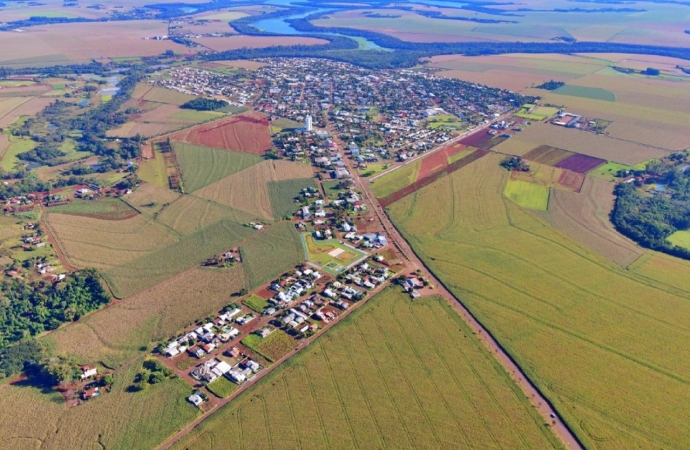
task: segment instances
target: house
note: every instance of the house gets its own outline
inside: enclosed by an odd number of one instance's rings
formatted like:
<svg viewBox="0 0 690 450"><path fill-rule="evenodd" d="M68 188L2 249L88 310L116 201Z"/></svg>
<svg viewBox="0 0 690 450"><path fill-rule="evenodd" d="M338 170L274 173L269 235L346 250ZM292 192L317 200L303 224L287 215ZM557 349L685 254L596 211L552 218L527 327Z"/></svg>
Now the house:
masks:
<svg viewBox="0 0 690 450"><path fill-rule="evenodd" d="M189 402L198 407L199 406L203 403L203 398L200 396L196 394L190 395L187 399Z"/></svg>
<svg viewBox="0 0 690 450"><path fill-rule="evenodd" d="M82 380L95 376L98 374L97 368L96 368L92 366L82 366L80 369L82 370L81 379Z"/></svg>
<svg viewBox="0 0 690 450"><path fill-rule="evenodd" d="M82 399L84 400L88 400L92 398L96 397L100 395L99 387L91 387L93 388L85 389L82 394Z"/></svg>
<svg viewBox="0 0 690 450"><path fill-rule="evenodd" d="M303 219L308 219L311 217L311 213L309 210L308 206L304 206L303 208L302 206L301 214Z"/></svg>
<svg viewBox="0 0 690 450"><path fill-rule="evenodd" d="M191 347L188 351L190 354L200 359L204 357L206 353L204 351L202 348L198 347L194 346L196 347Z"/></svg>
<svg viewBox="0 0 690 450"><path fill-rule="evenodd" d="M257 330L257 335L261 336L259 337L265 338L269 336L273 331L272 329L268 328L264 328L258 331Z"/></svg>
<svg viewBox="0 0 690 450"><path fill-rule="evenodd" d="M216 348L215 344L211 343L208 343L202 347L203 351L207 352L205 353L209 353L212 351Z"/></svg>
<svg viewBox="0 0 690 450"><path fill-rule="evenodd" d="M225 352L226 355L232 357L232 358L236 358L240 356L240 353L238 348L236 347L232 347Z"/></svg>

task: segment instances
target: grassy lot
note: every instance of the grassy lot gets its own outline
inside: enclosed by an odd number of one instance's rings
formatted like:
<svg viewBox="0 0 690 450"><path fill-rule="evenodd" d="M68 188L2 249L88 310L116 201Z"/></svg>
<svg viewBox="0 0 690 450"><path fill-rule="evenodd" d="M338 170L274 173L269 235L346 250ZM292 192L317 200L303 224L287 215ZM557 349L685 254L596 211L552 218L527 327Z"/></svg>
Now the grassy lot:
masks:
<svg viewBox="0 0 690 450"><path fill-rule="evenodd" d="M146 160L141 162L137 174L139 178L148 183L164 188L169 188L169 183L167 173L166 163L163 156L160 152L156 151L154 159Z"/></svg>
<svg viewBox="0 0 690 450"><path fill-rule="evenodd" d="M462 122L456 117L452 115L446 114L433 116L427 119L427 127L436 130L441 129L462 130L464 127Z"/></svg>
<svg viewBox="0 0 690 450"><path fill-rule="evenodd" d="M221 398L227 397L235 391L239 386L236 384L230 381L224 376L215 380L207 385L207 389L217 396Z"/></svg>
<svg viewBox="0 0 690 450"><path fill-rule="evenodd" d="M324 270L332 274L337 274L344 270L347 266L364 257L366 254L351 247L341 244L336 240L332 239L326 240L316 240L311 233L302 233L302 239L307 259L311 262L318 265Z"/></svg>
<svg viewBox="0 0 690 450"><path fill-rule="evenodd" d="M683 248L690 249L690 231L686 230L681 230L675 232L667 238L671 243L675 245Z"/></svg>
<svg viewBox="0 0 690 450"><path fill-rule="evenodd" d="M376 175L382 172L391 166L387 163L370 163L366 165L366 168L362 174L363 177L371 177Z"/></svg>
<svg viewBox="0 0 690 450"><path fill-rule="evenodd" d="M58 206L50 208L50 213L56 213L76 215L111 220L117 220L126 218L131 216L137 214L136 210L118 198L104 198L96 201L77 199L73 200L70 204Z"/></svg>
<svg viewBox="0 0 690 450"><path fill-rule="evenodd" d="M245 305L251 309L259 313L263 313L263 312L270 304L268 301L254 294L252 294L242 302Z"/></svg>
<svg viewBox="0 0 690 450"><path fill-rule="evenodd" d="M389 289L374 298L324 336L205 421L172 448L179 449L220 449L238 435L265 448L275 447L278 442L286 448L453 448L473 446L477 448L563 448L507 374L454 311L440 297L430 297L412 302L397 289Z"/></svg>
<svg viewBox="0 0 690 450"><path fill-rule="evenodd" d="M18 154L29 151L36 147L38 144L31 139L18 137L10 136L10 145L5 151L0 160L0 169L7 171L12 171L14 168L20 161L17 157Z"/></svg>
<svg viewBox="0 0 690 450"><path fill-rule="evenodd" d="M403 235L446 286L460 298L518 363L558 410L586 447L605 449L643 447L686 448L690 443L685 416L690 413L690 406L683 399L690 397L690 362L685 358L686 348L678 345L690 332L690 304L687 300L690 284L680 273L687 273L688 264L671 264L671 259L646 260L625 270L555 229L538 215L512 204L500 195L508 174L499 168L500 156L489 155L390 206L389 213Z"/></svg>
<svg viewBox="0 0 690 450"><path fill-rule="evenodd" d="M297 344L295 340L281 330L274 330L271 334L264 338L254 334L250 334L241 341L246 347L259 354L272 363L278 360L295 348Z"/></svg>
<svg viewBox="0 0 690 450"><path fill-rule="evenodd" d="M304 128L305 124L288 119L284 118L279 118L271 122L272 133L279 133L285 130Z"/></svg>
<svg viewBox="0 0 690 450"><path fill-rule="evenodd" d="M273 218L280 219L290 217L297 210L299 205L295 204L294 199L304 188L311 187L316 188L316 181L312 178L299 178L295 179L278 181L269 181L267 185L272 211Z"/></svg>
<svg viewBox="0 0 690 450"><path fill-rule="evenodd" d="M611 162L607 162L607 163L589 171L588 175L593 177L598 178L604 179L608 181L614 181L618 179L616 175L619 170L643 170L647 164L645 162L632 166Z"/></svg>
<svg viewBox="0 0 690 450"><path fill-rule="evenodd" d="M382 176L371 183L371 189L377 198L383 198L415 182L417 178L421 164L421 159L409 164Z"/></svg>
<svg viewBox="0 0 690 450"><path fill-rule="evenodd" d="M337 199L342 189L336 188L340 184L340 180L326 180L322 182L322 186L325 192L326 196L333 199Z"/></svg>
<svg viewBox="0 0 690 450"><path fill-rule="evenodd" d="M198 416L199 411L186 401L185 397L192 393L188 383L180 379L169 379L140 392L129 392L128 388L141 368L143 360L139 359L116 374L112 390L77 407L66 408L61 396L53 390L48 395L37 387L24 383L0 386L4 406L0 426L0 448L26 448L24 444L31 443L29 449L40 443L50 448L106 448L118 450L137 448L153 448Z"/></svg>
<svg viewBox="0 0 690 450"><path fill-rule="evenodd" d="M511 180L509 179L505 186L504 195L514 201L521 206L531 209L545 211L548 209L549 195L549 187L535 184L520 180Z"/></svg>
<svg viewBox="0 0 690 450"><path fill-rule="evenodd" d="M106 103L112 100L113 96L114 95L107 94L109 95L101 95L100 97L101 103Z"/></svg>
<svg viewBox="0 0 690 450"><path fill-rule="evenodd" d="M247 272L251 289L253 289L283 273L304 261L304 253L299 235L291 222L284 221L276 224L269 230L259 235L245 244L240 248L243 264Z"/></svg>
<svg viewBox="0 0 690 450"><path fill-rule="evenodd" d="M192 192L263 161L261 157L257 155L207 147L179 142L174 142L173 147L178 159L186 190Z"/></svg>

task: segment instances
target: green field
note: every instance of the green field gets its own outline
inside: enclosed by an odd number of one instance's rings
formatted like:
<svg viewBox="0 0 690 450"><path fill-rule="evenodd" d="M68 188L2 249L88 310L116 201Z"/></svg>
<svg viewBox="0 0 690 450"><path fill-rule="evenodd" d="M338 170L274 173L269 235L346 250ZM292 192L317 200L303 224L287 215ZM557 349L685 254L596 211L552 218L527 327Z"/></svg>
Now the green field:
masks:
<svg viewBox="0 0 690 450"><path fill-rule="evenodd" d="M690 249L690 230L680 230L675 232L667 238L671 243L675 245L686 249Z"/></svg>
<svg viewBox="0 0 690 450"><path fill-rule="evenodd" d="M192 192L263 161L261 157L256 155L183 143L179 142L172 142L182 174L186 191Z"/></svg>
<svg viewBox="0 0 690 450"><path fill-rule="evenodd" d="M436 130L441 129L462 130L464 127L462 122L456 117L452 115L446 114L442 114L431 117L427 119L427 127Z"/></svg>
<svg viewBox="0 0 690 450"><path fill-rule="evenodd" d="M128 217L136 214L138 212L121 200L116 198L104 198L96 201L90 200L74 199L69 205L62 205L50 208L50 213L57 213L77 215L105 219L116 220Z"/></svg>
<svg viewBox="0 0 690 450"><path fill-rule="evenodd" d="M236 384L230 381L224 376L215 380L207 385L207 389L220 398L224 398L228 396L234 392L239 386Z"/></svg>
<svg viewBox="0 0 690 450"><path fill-rule="evenodd" d="M101 103L106 103L112 100L113 96L111 95L101 95L100 97Z"/></svg>
<svg viewBox="0 0 690 450"><path fill-rule="evenodd" d="M365 257L367 254L351 247L340 243L336 239L319 240L315 239L312 233L302 233L301 235L306 259L320 267L327 272L336 275L344 270L349 266ZM340 253L336 256L330 255L334 251Z"/></svg>
<svg viewBox="0 0 690 450"><path fill-rule="evenodd" d="M340 180L322 180L322 186L325 192L326 196L330 198L337 199L342 189L336 188L340 184Z"/></svg>
<svg viewBox="0 0 690 450"><path fill-rule="evenodd" d="M392 166L387 163L369 163L363 171L362 176L365 177L371 177L377 175Z"/></svg>
<svg viewBox="0 0 690 450"><path fill-rule="evenodd" d="M289 180L275 181L271 181L267 183L268 191L272 209L272 214L275 219L280 219L288 217L291 218L293 213L298 209L299 205L293 201L304 188L310 187L317 188L314 178L298 178Z"/></svg>
<svg viewBox="0 0 690 450"><path fill-rule="evenodd" d="M569 96L586 98L611 102L616 101L615 93L604 89L585 86L567 85L567 84L551 92L557 94Z"/></svg>
<svg viewBox="0 0 690 450"><path fill-rule="evenodd" d="M141 180L145 181L148 183L164 188L169 188L169 183L167 173L166 163L163 156L160 152L156 151L154 159L146 160L142 161L139 167L137 174Z"/></svg>
<svg viewBox="0 0 690 450"><path fill-rule="evenodd" d="M399 290L391 288L378 295L338 324L323 337L292 358L200 425L175 445L174 449L221 449L238 436L260 448L383 448L396 449L419 448L528 448L541 449L562 447L549 428L496 360L451 307L440 297L429 297L412 302Z"/></svg>
<svg viewBox="0 0 690 450"><path fill-rule="evenodd" d="M641 163L634 166L630 166L612 162L608 162L605 164L597 167L588 172L588 175L597 178L605 179L609 181L613 181L617 180L616 174L620 170L644 170L646 166L646 162Z"/></svg>
<svg viewBox="0 0 690 450"><path fill-rule="evenodd" d="M263 313L263 312L270 304L268 301L260 297L255 294L249 295L249 297L242 301L242 303L251 309L259 313Z"/></svg>
<svg viewBox="0 0 690 450"><path fill-rule="evenodd" d="M372 191L377 198L383 198L415 182L417 178L421 164L421 160L417 160L410 164L403 166L372 181L371 186Z"/></svg>
<svg viewBox="0 0 690 450"><path fill-rule="evenodd" d="M240 247L243 264L249 279L250 288L253 289L274 278L304 261L304 254L299 234L291 222L283 221L275 224L268 230Z"/></svg>
<svg viewBox="0 0 690 450"><path fill-rule="evenodd" d="M105 448L119 450L138 448L155 448L158 444L196 418L200 412L185 400L191 393L191 387L182 379L169 379L140 392L129 392L136 374L141 370L143 359L138 359L115 374L112 390L77 407L66 407L64 400L56 391L45 392L44 388L35 387L28 383L5 384L0 387L4 408L11 410L13 414L6 414L0 425L0 448L14 449L25 448L35 448L38 443L53 448Z"/></svg>
<svg viewBox="0 0 690 450"><path fill-rule="evenodd" d="M278 360L295 348L297 344L295 340L281 330L275 330L265 338L263 338L255 334L250 334L241 341L246 347L262 356L267 360L272 363Z"/></svg>
<svg viewBox="0 0 690 450"><path fill-rule="evenodd" d="M630 448L687 448L690 444L685 418L690 412L690 406L684 399L690 397L690 365L685 347L677 344L690 336L690 284L687 280L688 263L671 264L673 258L640 261L626 270L553 228L542 216L521 208L501 196L508 173L500 168L498 155L489 155L387 207L392 219L407 240L428 266L488 329L556 408L587 448L607 449ZM659 411L675 411L669 415Z"/></svg>
<svg viewBox="0 0 690 450"><path fill-rule="evenodd" d="M278 133L284 130L296 129L305 127L305 124L288 119L284 118L279 118L271 122L272 133Z"/></svg>
<svg viewBox="0 0 690 450"><path fill-rule="evenodd" d="M17 157L18 154L29 151L36 147L39 144L30 139L11 136L9 146L2 155L0 161L0 168L5 171L12 171L20 161Z"/></svg>
<svg viewBox="0 0 690 450"><path fill-rule="evenodd" d="M547 186L539 185L520 180L508 180L505 187L504 194L506 197L514 201L521 206L531 209L545 211L548 209L549 195L549 189Z"/></svg>

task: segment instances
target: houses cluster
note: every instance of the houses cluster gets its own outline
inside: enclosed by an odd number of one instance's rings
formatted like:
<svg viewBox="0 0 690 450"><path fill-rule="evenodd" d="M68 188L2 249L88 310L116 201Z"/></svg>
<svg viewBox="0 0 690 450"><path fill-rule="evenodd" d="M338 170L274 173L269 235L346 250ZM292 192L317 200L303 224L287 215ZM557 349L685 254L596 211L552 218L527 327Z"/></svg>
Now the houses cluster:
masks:
<svg viewBox="0 0 690 450"><path fill-rule="evenodd" d="M216 358L209 360L198 366L190 372L191 377L203 382L209 383L223 376L240 386L264 368L260 364L248 357L246 357L232 367L228 362Z"/></svg>
<svg viewBox="0 0 690 450"><path fill-rule="evenodd" d="M254 319L254 315L242 313L242 309L236 306L230 306L223 312L217 316L214 320L196 328L170 341L163 349L161 353L169 358L173 358L186 352L195 357L202 358L216 349L220 345L228 342L237 337L242 332L233 326L233 322L240 326L242 326Z"/></svg>
<svg viewBox="0 0 690 450"><path fill-rule="evenodd" d="M289 276L281 280L274 281L268 288L276 294L267 301L271 304L263 313L267 315L274 315L279 310L287 307L296 300L305 294L309 290L315 287L315 283L324 275L313 269L309 268L305 268L301 270L296 270Z"/></svg>
<svg viewBox="0 0 690 450"><path fill-rule="evenodd" d="M173 68L168 73L169 77L158 82L163 86L175 91L190 95L216 98L225 100L231 105L238 106L242 106L248 103L252 97L258 93L259 89L248 83L234 82L234 77L206 70L193 67L184 67L180 68Z"/></svg>

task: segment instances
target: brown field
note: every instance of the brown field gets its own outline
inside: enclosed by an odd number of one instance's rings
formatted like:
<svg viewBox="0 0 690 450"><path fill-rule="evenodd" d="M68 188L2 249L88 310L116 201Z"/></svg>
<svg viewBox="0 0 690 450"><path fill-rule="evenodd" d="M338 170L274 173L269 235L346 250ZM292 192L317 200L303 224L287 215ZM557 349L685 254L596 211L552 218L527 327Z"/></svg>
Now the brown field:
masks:
<svg viewBox="0 0 690 450"><path fill-rule="evenodd" d="M211 33L215 33L236 34L237 32L229 25L227 20L214 19L207 22L196 25L188 24L189 23L184 24L182 29L176 30L183 34L191 33L196 34ZM238 18L247 15L243 14L237 14Z"/></svg>
<svg viewBox="0 0 690 450"><path fill-rule="evenodd" d="M157 222L165 225L171 228L178 233L185 235L191 234L204 228L224 218L229 218L234 221L242 223L251 221L254 217L248 215L244 213L205 199L190 195L186 195L180 197L169 205L163 208L156 219Z"/></svg>
<svg viewBox="0 0 690 450"><path fill-rule="evenodd" d="M510 176L511 180L520 180L536 184L570 191L579 192L584 182L585 175L565 169L559 168L537 163L533 163L529 172L511 171Z"/></svg>
<svg viewBox="0 0 690 450"><path fill-rule="evenodd" d="M275 161L265 161L207 186L195 192L194 195L203 198L240 210L257 217L272 219L272 207L267 186L267 182L312 177L313 173L310 165L280 160Z"/></svg>
<svg viewBox="0 0 690 450"><path fill-rule="evenodd" d="M176 131L187 126L185 123L146 123L128 122L118 128L106 131L106 135L110 137L133 137L139 134L145 137L152 137Z"/></svg>
<svg viewBox="0 0 690 450"><path fill-rule="evenodd" d="M247 285L246 274L241 264L229 268L217 269L193 268L126 299L122 302L89 316L83 320L60 329L50 334L47 339L55 344L57 351L76 355L80 362L87 363L100 362L109 367L116 367L141 353L141 347L171 337L196 320L218 310L232 301L231 295Z"/></svg>
<svg viewBox="0 0 690 450"><path fill-rule="evenodd" d="M178 106L196 98L195 96L186 94L161 87L153 87L152 89L148 90L142 98L150 102L163 103L171 105L176 105Z"/></svg>
<svg viewBox="0 0 690 450"><path fill-rule="evenodd" d="M152 85L148 83L140 82L141 83L137 83L131 97L133 99L142 99L147 92L152 89Z"/></svg>
<svg viewBox="0 0 690 450"><path fill-rule="evenodd" d="M5 128L15 121L19 117L25 115L35 115L54 101L52 98L38 97L37 98L33 98L25 102L3 115L0 119L0 128ZM4 103L0 105L1 107Z"/></svg>
<svg viewBox="0 0 690 450"><path fill-rule="evenodd" d="M3 50L0 59L4 65L25 64L29 62L62 62L71 61L78 62L117 57L148 56L160 54L167 50L172 50L183 53L192 53L194 50L168 40L144 40L143 37L167 34L167 22L152 20L59 24L46 25L26 28L23 33L0 33L0 46Z"/></svg>
<svg viewBox="0 0 690 450"><path fill-rule="evenodd" d="M129 219L113 221L96 219L86 217L52 213L48 213L45 217L45 223L55 238L60 249L70 264L75 267L95 267L101 270L105 270L130 261L159 248L173 243L177 240L174 235L141 214Z"/></svg>
<svg viewBox="0 0 690 450"><path fill-rule="evenodd" d="M12 113L20 108L22 104L27 102L31 99L28 97L0 97L0 123L5 127L13 122L18 116ZM1 88L0 92L2 92Z"/></svg>
<svg viewBox="0 0 690 450"><path fill-rule="evenodd" d="M195 40L195 42L217 51L233 50L243 48L259 48L280 45L288 46L295 45L317 45L329 43L322 39L303 37L294 37L250 36L239 36L219 37L203 37Z"/></svg>
<svg viewBox="0 0 690 450"><path fill-rule="evenodd" d="M171 203L180 197L180 194L168 189L144 182L131 194L123 197L123 200L143 214L149 216L151 216L160 211L166 203Z"/></svg>
<svg viewBox="0 0 690 450"><path fill-rule="evenodd" d="M49 85L41 84L34 84L36 85L17 87L6 87L0 90L0 97L31 97L38 96L44 94L52 89ZM3 63L3 65L8 65L7 63Z"/></svg>
<svg viewBox="0 0 690 450"><path fill-rule="evenodd" d="M507 154L523 155L535 147L545 145L629 165L633 165L649 159L662 157L669 152L659 148L651 147L606 136L569 128L561 127L546 123L534 123L509 139L496 146L494 150Z"/></svg>
<svg viewBox="0 0 690 450"><path fill-rule="evenodd" d="M255 114L243 114L205 124L173 135L171 139L209 147L222 148L242 152L262 155L268 151L272 145L269 123L263 115Z"/></svg>
<svg viewBox="0 0 690 450"><path fill-rule="evenodd" d="M544 214L554 226L583 245L597 252L622 267L626 267L642 255L646 251L620 234L615 230L608 217L613 205L614 197L612 193L614 184L601 179L587 177L579 194L562 190L552 190L549 205L549 211Z"/></svg>
<svg viewBox="0 0 690 450"><path fill-rule="evenodd" d="M524 159L542 164L553 165L573 155L573 153L553 147L545 146L540 146L523 155Z"/></svg>

